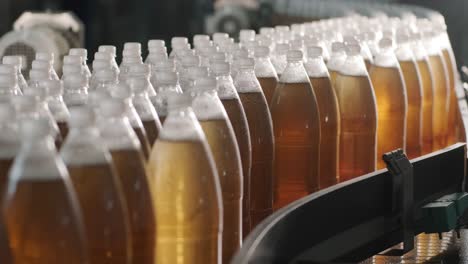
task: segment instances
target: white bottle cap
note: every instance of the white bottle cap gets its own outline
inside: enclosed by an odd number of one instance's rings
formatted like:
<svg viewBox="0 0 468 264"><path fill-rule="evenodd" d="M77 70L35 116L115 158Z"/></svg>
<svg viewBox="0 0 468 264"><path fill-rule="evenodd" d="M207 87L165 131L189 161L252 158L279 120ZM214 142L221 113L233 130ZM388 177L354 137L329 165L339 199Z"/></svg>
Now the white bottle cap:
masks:
<svg viewBox="0 0 468 264"><path fill-rule="evenodd" d="M302 51L298 50L289 50L287 54L287 60L293 62L301 61L303 59L303 55Z"/></svg>
<svg viewBox="0 0 468 264"><path fill-rule="evenodd" d="M179 47L183 46L187 46L185 45L188 44L188 39L185 37L173 37L171 40L171 44L173 48L177 46Z"/></svg>
<svg viewBox="0 0 468 264"><path fill-rule="evenodd" d="M214 43L219 44L227 39L229 39L229 34L225 33L218 32L213 34L213 39Z"/></svg>
<svg viewBox="0 0 468 264"><path fill-rule="evenodd" d="M270 52L269 48L265 46L257 46L256 48L255 46L254 53L255 57L259 58L268 57Z"/></svg>
<svg viewBox="0 0 468 264"><path fill-rule="evenodd" d="M82 56L74 55L66 55L68 56L64 56L63 60L63 64L66 65L72 64L81 65L83 64L83 58Z"/></svg>
<svg viewBox="0 0 468 264"><path fill-rule="evenodd" d="M122 56L126 58L129 57L139 57L141 56L141 52L139 50L133 49L124 49L122 53Z"/></svg>
<svg viewBox="0 0 468 264"><path fill-rule="evenodd" d="M94 55L94 60L102 60L111 61L113 60L113 56L112 54L108 52L104 52L100 51L101 52L96 52Z"/></svg>
<svg viewBox="0 0 468 264"><path fill-rule="evenodd" d="M157 48L165 48L166 46L165 42L164 40L156 39L151 39L153 40L149 40L147 46L148 44L148 49Z"/></svg>
<svg viewBox="0 0 468 264"><path fill-rule="evenodd" d="M211 67L211 71L215 73L216 74L229 74L230 72L230 68L231 68L229 63L225 62L215 62L213 63L212 63L210 67Z"/></svg>
<svg viewBox="0 0 468 264"><path fill-rule="evenodd" d="M261 28L260 29L260 35L264 35L271 36L273 35L275 31L274 28L270 27L263 27Z"/></svg>
<svg viewBox="0 0 468 264"><path fill-rule="evenodd" d="M2 60L3 64L12 65L17 66L20 70L22 66L22 57L20 56L4 56Z"/></svg>
<svg viewBox="0 0 468 264"><path fill-rule="evenodd" d="M193 37L193 42L196 47L202 45L206 44L206 43L210 42L210 36L206 35L198 34Z"/></svg>
<svg viewBox="0 0 468 264"><path fill-rule="evenodd" d="M40 53L36 53L35 58L37 60L43 60L51 62L55 61L54 60L54 54L52 53L46 53L38 52Z"/></svg>
<svg viewBox="0 0 468 264"><path fill-rule="evenodd" d="M309 58L317 58L322 56L323 55L323 51L322 47L318 46L308 46L307 50L307 54Z"/></svg>
<svg viewBox="0 0 468 264"><path fill-rule="evenodd" d="M122 100L114 98L110 98L108 97L101 101L99 105L99 112L102 117L106 118L123 116L124 113L126 108L124 103Z"/></svg>
<svg viewBox="0 0 468 264"><path fill-rule="evenodd" d="M70 118L68 123L71 128L82 128L92 126L95 124L95 115L93 111L88 107L84 106L76 106L78 107L74 107L70 108Z"/></svg>
<svg viewBox="0 0 468 264"><path fill-rule="evenodd" d="M137 42L128 42L124 43L124 51L127 50L134 50L139 52L137 53L141 53L141 44Z"/></svg>
<svg viewBox="0 0 468 264"><path fill-rule="evenodd" d="M254 30L244 29L240 31L239 36L239 40L242 42L250 41L254 41L255 40L255 36L256 34Z"/></svg>
<svg viewBox="0 0 468 264"><path fill-rule="evenodd" d="M109 53L114 57L116 57L116 50L117 50L115 46L111 45L101 45L100 47L99 45L98 51L101 52L105 52Z"/></svg>
<svg viewBox="0 0 468 264"><path fill-rule="evenodd" d="M149 54L163 54L167 55L167 48L165 47L161 47L155 46L157 47L150 47L148 48Z"/></svg>
<svg viewBox="0 0 468 264"><path fill-rule="evenodd" d="M72 48L71 50L70 48L69 55L81 56L84 60L85 61L87 60L88 52L86 49L82 48Z"/></svg>

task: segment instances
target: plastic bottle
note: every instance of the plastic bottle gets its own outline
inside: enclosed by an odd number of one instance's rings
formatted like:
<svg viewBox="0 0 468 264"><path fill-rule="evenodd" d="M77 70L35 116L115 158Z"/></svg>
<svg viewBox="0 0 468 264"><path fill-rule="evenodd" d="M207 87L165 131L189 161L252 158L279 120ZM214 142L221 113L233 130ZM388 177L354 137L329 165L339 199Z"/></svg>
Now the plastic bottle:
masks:
<svg viewBox="0 0 468 264"><path fill-rule="evenodd" d="M377 55L369 71L369 75L373 86L376 98L378 118L377 131L377 169L381 169L387 167L382 157L386 153L399 149L406 150L406 121L408 102L406 88L402 73L397 59L393 51L393 40L388 38L383 38L379 43L380 51Z"/></svg>
<svg viewBox="0 0 468 264"><path fill-rule="evenodd" d="M234 83L237 90L246 114L252 146L251 190L250 203L250 208L252 224L252 228L273 212L273 175L274 153L274 141L272 120L265 97L254 71L254 59L244 58L239 61L239 72L236 76Z"/></svg>
<svg viewBox="0 0 468 264"><path fill-rule="evenodd" d="M161 124L157 113L155 109L148 96L147 90L147 79L140 77L132 77L127 80L129 85L130 89L133 93L132 101L137 113L142 121L145 130L147 135L150 146L153 146L156 140L161 129Z"/></svg>
<svg viewBox="0 0 468 264"><path fill-rule="evenodd" d="M273 95L277 86L278 82L278 77L275 69L269 57L270 52L268 47L264 46L259 46L254 49L255 57L255 65L254 67L256 76L259 81L268 104L270 106L272 101Z"/></svg>
<svg viewBox="0 0 468 264"><path fill-rule="evenodd" d="M330 77L333 87L335 87L335 85L336 77L340 68L344 62L346 58L345 47L344 43L340 42L333 42L331 48L331 53L329 61L327 63L327 67L329 71Z"/></svg>
<svg viewBox="0 0 468 264"><path fill-rule="evenodd" d="M63 90L63 85L61 81L57 80L48 80L41 82L41 86L47 90L47 99L46 99L48 107L57 124L62 138L65 139L68 133L69 128L68 127L68 121L70 114L62 96Z"/></svg>
<svg viewBox="0 0 468 264"><path fill-rule="evenodd" d="M149 65L145 64L132 64L134 65L129 65L128 69L127 82L129 78L135 77L142 78L145 82L145 87L146 91L150 97L154 96L157 94L156 93L153 86L150 81L151 70Z"/></svg>
<svg viewBox="0 0 468 264"><path fill-rule="evenodd" d="M376 167L377 139L377 108L375 94L363 60L360 54L360 46L356 45L348 45L346 49L347 58L340 68L336 77L335 88L340 108L341 129L340 138L340 144L339 173L341 182L375 171Z"/></svg>
<svg viewBox="0 0 468 264"><path fill-rule="evenodd" d="M128 120L126 113L126 106L120 99L108 98L101 102L97 123L100 131L102 141L105 147L110 151L115 168L122 187L130 218L130 225L132 241L132 247L133 257L131 263L153 264L155 257L155 208L151 199L151 192L147 175L145 169L145 160L140 143Z"/></svg>
<svg viewBox="0 0 468 264"><path fill-rule="evenodd" d="M83 218L88 241L91 263L130 263L132 257L131 252L131 237L128 210L125 203L122 187L112 163L112 159L107 149L102 145L98 129L95 125L95 115L91 109L84 107L76 107L71 110L70 127L70 132L61 149L60 154L66 165L70 176L70 180L76 193Z"/></svg>
<svg viewBox="0 0 468 264"><path fill-rule="evenodd" d="M125 106L125 114L129 121L133 129L139 140L143 154L146 161L149 157L150 150L151 148L148 139L146 131L144 127L141 119L136 110L132 100L133 94L129 86L123 83L118 83L120 84L115 85L110 92L111 96L120 100L122 100Z"/></svg>
<svg viewBox="0 0 468 264"><path fill-rule="evenodd" d="M182 90L178 84L178 78L177 73L168 71L158 73L158 83L155 88L157 91L157 96L150 98L155 108L158 114L162 125L163 124L168 114L168 99L169 95L174 94L182 94Z"/></svg>
<svg viewBox="0 0 468 264"><path fill-rule="evenodd" d="M118 83L118 78L116 74L112 69L108 68L106 69L101 69L95 72L93 72L93 81L90 85L90 91L94 91L98 90L105 91L110 91L111 87L112 87Z"/></svg>
<svg viewBox="0 0 468 264"><path fill-rule="evenodd" d="M71 48L69 51L69 55L78 56L82 57L82 65L85 73L88 78L92 77L91 76L91 72L87 64L88 57L88 53L86 49L82 48Z"/></svg>
<svg viewBox="0 0 468 264"><path fill-rule="evenodd" d="M8 97L20 95L22 94L22 92L19 87L17 83L17 77L14 66L6 65L0 65L0 97L8 98Z"/></svg>
<svg viewBox="0 0 468 264"><path fill-rule="evenodd" d="M240 248L242 240L242 214L243 182L242 165L239 150L233 128L225 110L216 92L216 79L208 77L196 80L194 89L196 94L192 104L193 110L203 130L210 148L216 165L221 186L223 203L224 220L223 227L223 248L222 255L223 263L229 262L235 253Z"/></svg>
<svg viewBox="0 0 468 264"><path fill-rule="evenodd" d="M113 69L116 69L117 73L117 74L121 72L120 71L117 63L116 62L115 57L116 59L116 47L111 45L100 45L98 49L99 52L106 52L111 54L113 59L112 59L111 63L113 67Z"/></svg>
<svg viewBox="0 0 468 264"><path fill-rule="evenodd" d="M8 173L19 150L20 144L19 130L18 123L15 117L15 111L12 105L8 103L0 103L0 129L3 133L0 133L0 202L2 201L6 191L8 180Z"/></svg>
<svg viewBox="0 0 468 264"><path fill-rule="evenodd" d="M288 63L282 75L270 106L275 138L275 199L274 208L278 209L298 199L318 190L319 186L320 127L319 110L315 93L310 83L309 78L302 62L304 54L298 50L290 50L287 55Z"/></svg>
<svg viewBox="0 0 468 264"><path fill-rule="evenodd" d="M36 52L35 60L47 62L49 66L48 67L51 79L58 80L59 78L57 73L54 67L55 63L55 57L53 53L44 53L38 52L37 54Z"/></svg>
<svg viewBox="0 0 468 264"><path fill-rule="evenodd" d="M7 194L4 203L4 212L14 259L19 263L47 263L51 264L68 263L88 263L88 251L82 218L76 195L70 182L69 175L64 163L56 151L48 122L40 119L30 119L21 124L22 145L20 151L14 162L9 174L9 182Z"/></svg>
<svg viewBox="0 0 468 264"><path fill-rule="evenodd" d="M63 79L64 89L63 98L65 103L68 107L85 105L87 101L88 93L88 85L87 80L85 76L80 74L75 73L67 76Z"/></svg>
<svg viewBox="0 0 468 264"><path fill-rule="evenodd" d="M27 82L22 73L23 63L22 57L20 56L4 56L2 60L3 64L15 66L17 71L17 81L19 86L21 90L22 91L27 90L28 86Z"/></svg>
<svg viewBox="0 0 468 264"><path fill-rule="evenodd" d="M433 89L434 94L433 99L433 121L432 125L433 131L433 151L439 150L447 146L448 132L448 121L449 117L448 115L450 99L450 94L448 72L440 48L437 44L433 31L428 31L422 36L424 37L423 42L429 57L429 63L432 71L433 83L434 84Z"/></svg>
<svg viewBox="0 0 468 264"><path fill-rule="evenodd" d="M319 189L326 188L336 184L339 180L339 172L338 168L339 162L339 139L340 125L339 106L337 100L336 93L331 83L330 75L322 57L323 49L318 46L309 46L307 50L308 56L308 61L304 65L315 93L319 109L320 123L320 140Z"/></svg>
<svg viewBox="0 0 468 264"><path fill-rule="evenodd" d="M283 43L275 45L275 51L271 59L273 66L274 66L278 76L280 78L282 73L284 70L287 64L287 60L286 55L290 48L289 44Z"/></svg>
<svg viewBox="0 0 468 264"><path fill-rule="evenodd" d="M148 167L148 173L152 180L152 191L154 204L157 209L156 214L156 263L191 263L195 260L201 263L221 263L223 219L223 208L220 183L215 164L206 138L192 110L190 97L186 95L174 95L169 98L169 113L159 137L153 149Z"/></svg>
<svg viewBox="0 0 468 264"><path fill-rule="evenodd" d="M48 72L47 71L31 69L29 73L28 87L29 88L24 91L25 92L29 89L34 89L40 86L40 84L42 81L49 80L51 79Z"/></svg>
<svg viewBox="0 0 468 264"><path fill-rule="evenodd" d="M217 93L226 111L235 133L242 163L243 181L243 231L243 236L246 237L250 231L251 226L250 207L250 186L251 180L250 176L252 163L252 148L247 118L238 94L234 85L233 80L230 75L230 67L228 63L222 63L218 62L211 65L211 72L216 77L217 85Z"/></svg>
<svg viewBox="0 0 468 264"><path fill-rule="evenodd" d="M424 95L420 71L415 60L413 52L410 47L408 41L409 41L407 33L399 32L397 38L398 47L395 52L404 78L407 93L408 103L406 129L406 153L409 159L413 159L422 155L423 116L422 115Z"/></svg>

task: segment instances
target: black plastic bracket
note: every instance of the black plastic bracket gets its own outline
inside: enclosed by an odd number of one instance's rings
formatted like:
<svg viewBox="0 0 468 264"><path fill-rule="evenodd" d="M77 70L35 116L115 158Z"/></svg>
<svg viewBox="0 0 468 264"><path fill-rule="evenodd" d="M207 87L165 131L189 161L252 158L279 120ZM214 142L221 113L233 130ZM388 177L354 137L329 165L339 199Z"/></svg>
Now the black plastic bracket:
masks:
<svg viewBox="0 0 468 264"><path fill-rule="evenodd" d="M415 233L414 228L414 222L413 209L414 205L413 182L413 166L403 151L401 149L384 154L383 159L387 165L389 173L392 178L392 194L391 219L400 222L402 226L402 233L403 249L394 249L386 253L386 255L396 255L401 256L410 251L414 248L414 237Z"/></svg>

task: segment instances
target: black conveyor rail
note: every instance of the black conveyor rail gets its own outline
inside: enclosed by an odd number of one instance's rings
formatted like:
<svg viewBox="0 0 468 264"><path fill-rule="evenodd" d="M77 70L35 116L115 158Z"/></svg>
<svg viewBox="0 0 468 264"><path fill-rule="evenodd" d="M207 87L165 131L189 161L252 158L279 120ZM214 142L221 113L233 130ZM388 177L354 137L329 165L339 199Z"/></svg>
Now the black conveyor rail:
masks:
<svg viewBox="0 0 468 264"><path fill-rule="evenodd" d="M356 262L370 257L403 241L403 225L401 221L392 216L393 190L393 179L388 171L384 169L320 191L303 198L276 212L266 219L251 232L238 253L233 260L233 264L260 263L336 263ZM465 144L459 143L437 152L412 160L413 170L413 202L412 211L416 223L422 217L420 207L444 195L462 191L465 175L466 152ZM421 233L415 226L414 235Z"/></svg>

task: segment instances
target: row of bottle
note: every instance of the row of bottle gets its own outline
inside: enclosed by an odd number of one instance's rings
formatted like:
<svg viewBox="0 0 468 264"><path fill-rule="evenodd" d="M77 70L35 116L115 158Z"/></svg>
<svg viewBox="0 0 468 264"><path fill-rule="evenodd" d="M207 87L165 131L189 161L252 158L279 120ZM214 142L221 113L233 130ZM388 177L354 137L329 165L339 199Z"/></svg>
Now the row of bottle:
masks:
<svg viewBox="0 0 468 264"><path fill-rule="evenodd" d="M322 22L287 28L263 29L257 37L253 31L241 31L241 43L234 43L226 34L216 33L212 42L208 36L199 35L194 38L195 50L191 49L186 38L172 38L173 52L168 56L164 41L155 40L148 42L149 54L144 64L141 55L141 44L126 42L120 68L115 61L116 48L112 46L101 46L95 56L91 73L86 64L86 50L74 49L64 59L62 83L51 66L52 56L48 54L37 54L27 84L19 70L21 62L18 58L4 57L4 63L12 66L0 66L1 94L14 108L5 111L5 120L16 115L15 121L46 119L49 126L27 121L21 141L24 147L16 159L13 169L9 169L17 151L5 151L0 175L6 190L5 211L14 210L13 202L24 168L30 166L34 177L49 179L33 164L20 163L20 156L51 154L55 165L60 162L49 143L51 134L63 155L67 149L67 142L85 135L87 146L99 146L111 153L104 159L77 148L62 156L69 175L61 168L58 179L72 184L61 184L68 189L57 195L71 195L66 200L78 200L82 213L92 262L99 262L123 259L107 239L111 233L109 219L119 219L121 228L128 212L128 239L127 256L134 263L150 263L156 254L156 263L191 262L218 262L221 256L226 263L241 245L242 237L274 210L308 194L337 183L375 170L378 154L404 147L412 158L447 146L448 132L436 138L439 126L429 124L445 120L437 116L435 107L429 106L431 117L424 121L424 99L435 104L435 79L449 79L445 57L434 54L443 65L440 69L428 57L419 37L398 27L396 31L397 49L393 49L392 34L381 38L376 56L369 56L371 44L352 36L343 37L344 42L331 41L330 46L305 30L322 26ZM24 251L24 224L11 229L9 223L25 221L29 209L22 215L7 213L7 225L15 258L48 257L37 255L37 241L45 238L42 233L31 240L31 251ZM82 178L81 190L74 180L93 174L95 162L105 160L111 168L98 173L114 179L114 185L122 187L106 188L103 182L94 184ZM451 50L447 44L438 46L440 38L445 41L446 31L435 31L421 39L433 46L436 54L445 50L450 56ZM119 207L120 216L90 214L91 209L114 212L120 192L122 202ZM94 122L90 111L80 108L70 119L68 109L81 105L93 109L98 120ZM78 227L79 212L69 209L76 215L60 219L70 225L69 219L74 218ZM114 201L103 196L102 189L113 189ZM339 23L364 19L354 17L333 21ZM423 131L424 127L432 134L425 143ZM44 145L31 147L31 137ZM100 194L84 184L100 186ZM92 195L102 198L100 207L90 201L99 200ZM79 130L81 125L92 130L96 122L94 132ZM423 81L431 84L429 91L424 90ZM77 131L68 135L68 124ZM32 126L37 127L38 135L30 131ZM445 115L451 116L447 101ZM30 154L32 148L45 150ZM425 66L427 71L424 80L422 71ZM79 207L71 202L65 206ZM429 21L414 21L422 25ZM75 161L79 170L72 167Z"/></svg>

